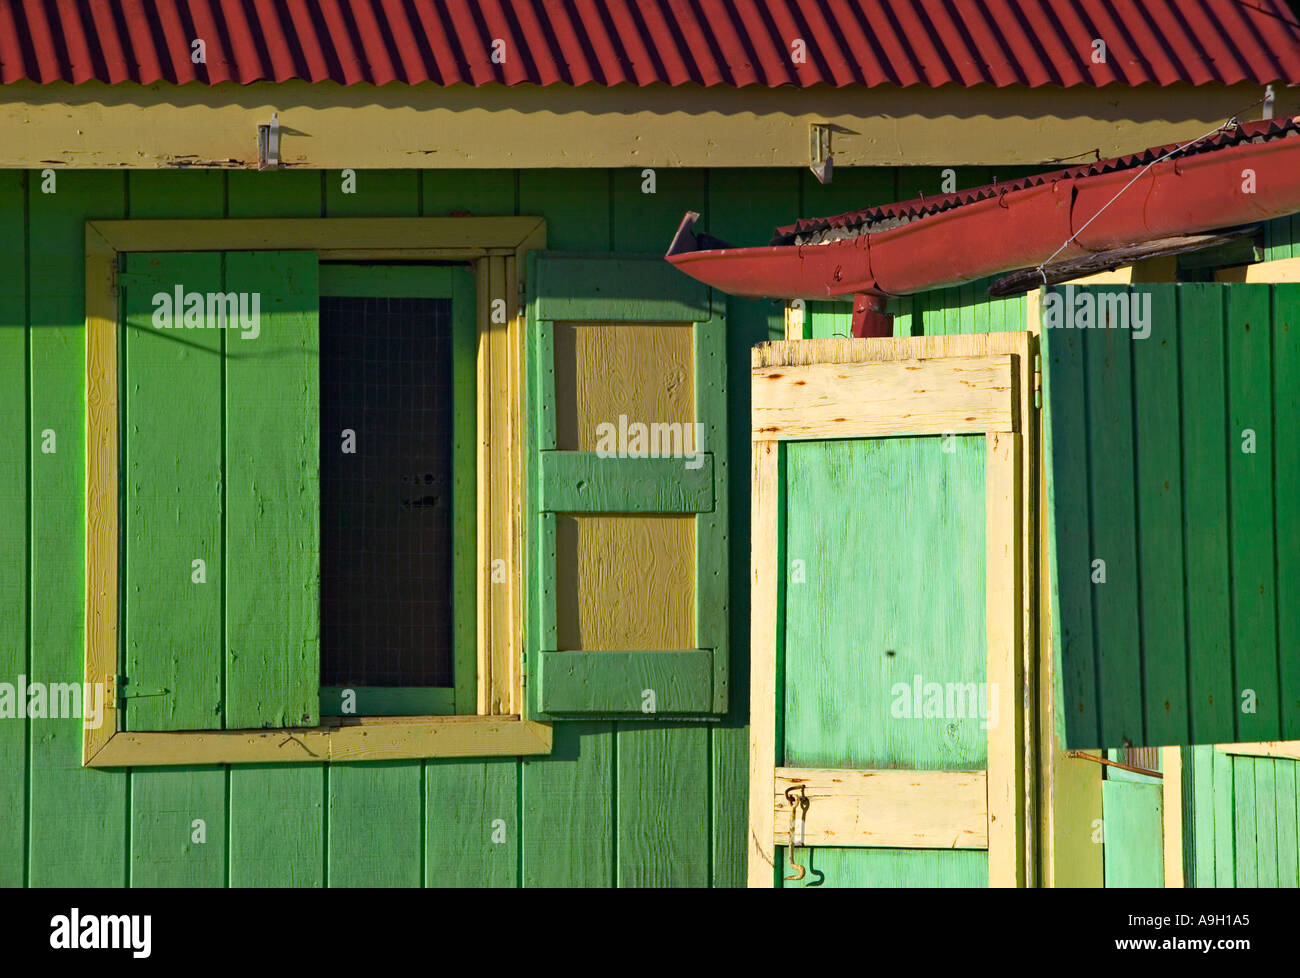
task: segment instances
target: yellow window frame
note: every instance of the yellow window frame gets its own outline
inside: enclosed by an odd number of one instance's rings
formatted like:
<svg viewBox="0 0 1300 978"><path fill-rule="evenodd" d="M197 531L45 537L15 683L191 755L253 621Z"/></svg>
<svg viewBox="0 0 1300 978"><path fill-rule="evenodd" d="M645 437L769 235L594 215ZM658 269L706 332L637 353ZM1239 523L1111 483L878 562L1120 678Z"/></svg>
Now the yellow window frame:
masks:
<svg viewBox="0 0 1300 978"><path fill-rule="evenodd" d="M347 218L87 221L85 228L86 282L86 546L85 681L89 690L104 684L103 724L84 733L83 767L105 767L237 763L361 761L406 758L546 754L552 749L551 725L525 719L523 689L523 586L521 429L523 320L519 300L528 251L545 247L546 221L537 217ZM136 252L251 251L259 250L313 250L321 260L433 259L471 261L475 272L478 333L477 386L477 710L475 716L323 717L315 728L144 732L118 730L119 512L118 303L116 277L120 254ZM504 584L490 584L495 559L511 569ZM493 316L493 299L504 299L506 314Z"/></svg>

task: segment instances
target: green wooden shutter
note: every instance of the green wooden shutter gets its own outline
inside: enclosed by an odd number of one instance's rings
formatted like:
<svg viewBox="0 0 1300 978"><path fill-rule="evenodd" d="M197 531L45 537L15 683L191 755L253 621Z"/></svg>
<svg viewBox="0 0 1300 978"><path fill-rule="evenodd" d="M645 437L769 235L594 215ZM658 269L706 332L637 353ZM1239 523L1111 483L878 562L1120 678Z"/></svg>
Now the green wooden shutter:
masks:
<svg viewBox="0 0 1300 978"><path fill-rule="evenodd" d="M1284 740L1300 737L1300 547L1300 502L1294 490L1300 475L1300 435L1292 422L1300 403L1300 285L1191 284L1127 287L1057 286L1044 293L1044 390L1052 617L1058 722L1066 747L1081 748ZM1122 312L1146 312L1138 329L1121 327ZM1062 328L1070 310L1090 328Z"/></svg>
<svg viewBox="0 0 1300 978"><path fill-rule="evenodd" d="M728 585L725 333L721 311L714 312L708 288L682 275L657 256L540 254L529 257L528 469L529 579L528 702L534 717L722 714L727 708ZM635 443L635 423L671 423L671 418L637 416L649 402L681 406L689 400L692 424L703 425L702 456L688 467L683 457L627 457L650 445ZM634 413L621 415L630 434L622 457L603 457L589 445L596 420L620 427L619 405ZM633 638L601 648L602 634L694 636L677 647L628 647ZM688 378L693 387L693 401L682 392ZM604 540L621 544L602 552ZM597 419L599 404L609 409Z"/></svg>
<svg viewBox="0 0 1300 978"><path fill-rule="evenodd" d="M316 725L319 716L319 410L317 261L314 253L299 252L131 254L119 279L123 313L121 373L123 683L126 723L130 730L229 729ZM208 293L258 296L258 328L220 328L208 315ZM161 329L154 324L155 296L173 297L180 292L204 296L201 324Z"/></svg>

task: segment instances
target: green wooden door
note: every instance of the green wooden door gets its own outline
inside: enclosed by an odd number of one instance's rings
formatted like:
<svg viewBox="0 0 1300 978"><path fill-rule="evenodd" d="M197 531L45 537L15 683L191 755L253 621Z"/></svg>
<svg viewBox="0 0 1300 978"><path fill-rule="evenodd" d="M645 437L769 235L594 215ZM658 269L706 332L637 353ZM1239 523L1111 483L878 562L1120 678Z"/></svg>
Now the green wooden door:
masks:
<svg viewBox="0 0 1300 978"><path fill-rule="evenodd" d="M870 341L811 340L759 348L754 373L754 598L751 823L756 838L773 838L772 850L751 852L751 885L896 887L1015 885L1024 881L1022 705L1022 493L1017 378L1027 357L1024 333L953 338ZM935 358L946 347L964 355Z"/></svg>
<svg viewBox="0 0 1300 978"><path fill-rule="evenodd" d="M123 661L125 720L130 731L314 726L319 716L319 407L316 255L305 252L131 254L118 283L123 292L120 368Z"/></svg>
<svg viewBox="0 0 1300 978"><path fill-rule="evenodd" d="M1061 286L1046 290L1043 300L1045 434L1051 562L1057 722L1068 748L1083 748L1283 740L1300 737L1300 504L1300 429L1292 422L1300 408L1300 285L1184 284L1126 288Z"/></svg>

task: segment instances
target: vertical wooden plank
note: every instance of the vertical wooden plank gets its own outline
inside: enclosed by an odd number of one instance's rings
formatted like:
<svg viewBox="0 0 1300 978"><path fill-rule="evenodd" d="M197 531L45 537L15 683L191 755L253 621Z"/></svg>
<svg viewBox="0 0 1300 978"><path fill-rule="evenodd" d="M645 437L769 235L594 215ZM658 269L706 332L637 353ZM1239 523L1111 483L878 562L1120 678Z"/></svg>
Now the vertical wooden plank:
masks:
<svg viewBox="0 0 1300 978"><path fill-rule="evenodd" d="M1057 687L1058 664L1053 647L1052 598L1053 574L1036 571L1034 578L1038 600L1036 682L1038 776L1032 785L1038 790L1039 866L1038 885L1049 887L1101 887L1104 883L1104 853L1098 826L1102 826L1101 765L1083 759L1067 757L1061 747L1065 731L1056 711L1060 694ZM1048 465L1051 457L1047 454L1048 426L1039 414L1031 436L1038 439L1037 463L1028 465L1037 490L1033 502L1035 542L1027 562L1032 568L1048 569L1054 560L1048 546L1054 517L1047 505ZM1045 361L1048 355L1042 335L1040 290L1028 293L1015 311L1019 318L1004 325L1007 330L1025 329L1036 341Z"/></svg>
<svg viewBox="0 0 1300 978"><path fill-rule="evenodd" d="M479 488L480 532L487 543L487 559L479 567L490 568L497 559L508 569L518 566L517 542L512 533L512 514L506 502L511 473L508 455L491 451L489 445L510 438L512 409L510 403L512 393L517 393L517 382L511 372L511 316L508 312L505 323L493 323L490 317L480 334L480 391L506 392L506 396L487 397L485 433L480 443L482 454L478 471L484 476ZM484 597L491 599L483 610L486 626L481 636L492 644L483 643L480 700L487 708L482 712L507 715L513 709L515 678L513 671L489 668L496 659L488 650L513 647L515 636L511 616L518 577L511 569L503 582L482 571L479 576L486 577ZM505 258L493 257L480 263L487 275L478 280L489 305L499 298L512 310L516 293L515 283L507 281ZM505 661L510 662L513 656L507 655Z"/></svg>
<svg viewBox="0 0 1300 978"><path fill-rule="evenodd" d="M31 618L30 680L44 682L81 683L84 677L84 501L85 333L84 223L87 218L122 218L125 177L120 173L78 171L58 173L56 193L41 193L39 174L33 175L28 199L30 343L29 390L31 607L40 611ZM125 772L90 772L81 768L83 725L80 719L33 719L29 724L29 886L122 886L126 883L127 779Z"/></svg>
<svg viewBox="0 0 1300 978"><path fill-rule="evenodd" d="M261 334L251 340L230 331L226 335L226 646L226 727L311 726L319 720L320 636L319 603L319 471L318 270L315 254L307 252L237 252L226 255L226 290L261 295Z"/></svg>
<svg viewBox="0 0 1300 978"><path fill-rule="evenodd" d="M822 185L808 169L797 170L800 197L797 213L802 216L830 216L895 201L896 168L881 166L837 168L830 183ZM924 192L931 196L931 190L928 186ZM937 193L938 182L931 184Z"/></svg>
<svg viewBox="0 0 1300 978"><path fill-rule="evenodd" d="M325 207L324 217L410 217L419 216L421 172L411 170L355 170L355 182L346 185L341 171L327 171L323 174ZM345 192L345 186L350 186L353 192Z"/></svg>
<svg viewBox="0 0 1300 978"><path fill-rule="evenodd" d="M1052 645L1054 650L1057 729L1064 745L1101 744L1096 685L1096 666L1091 604L1087 597L1091 592L1091 517L1088 492L1088 463L1085 412L1084 333L1074 330L1043 330L1044 433L1046 477L1046 514L1050 552Z"/></svg>
<svg viewBox="0 0 1300 978"><path fill-rule="evenodd" d="M1281 736L1274 578L1272 358L1270 290L1254 285L1220 286L1227 291L1228 453L1232 615L1238 741L1274 740Z"/></svg>
<svg viewBox="0 0 1300 978"><path fill-rule="evenodd" d="M519 884L520 790L519 759L499 758L480 761L429 761L426 766L425 825L425 884L430 887L514 887Z"/></svg>
<svg viewBox="0 0 1300 978"><path fill-rule="evenodd" d="M325 859L322 828L325 809L324 766L317 764L293 765L236 765L229 771L229 886L234 887L319 887L325 884Z"/></svg>
<svg viewBox="0 0 1300 978"><path fill-rule="evenodd" d="M476 378L477 319L473 273L468 268L456 269L453 280L452 339L453 402L456 408L453 424L453 600L455 713L472 714L477 710L477 642L476 638L478 561L477 546Z"/></svg>
<svg viewBox="0 0 1300 978"><path fill-rule="evenodd" d="M0 439L0 568L0 670L3 681L13 683L19 675L28 675L29 500L28 495L30 436L28 421L28 382L26 174L19 170L0 171L0 423L6 435ZM24 850L27 830L27 785L28 721L10 717L0 721L0 825L7 827L0 835L0 888L18 888L26 882Z"/></svg>
<svg viewBox="0 0 1300 978"><path fill-rule="evenodd" d="M1276 759L1274 763L1276 818L1276 844L1277 886L1291 888L1300 887L1300 854L1298 850L1297 818L1297 782L1296 775L1297 761L1286 759Z"/></svg>
<svg viewBox="0 0 1300 978"><path fill-rule="evenodd" d="M318 217L324 213L323 185L324 174L320 171L283 169L262 171L232 170L227 173L228 216L268 218L279 217Z"/></svg>
<svg viewBox="0 0 1300 978"><path fill-rule="evenodd" d="M1236 704L1232 671L1232 642L1228 584L1229 560L1226 514L1228 510L1226 457L1229 440L1224 362L1225 358L1222 288L1214 285L1188 284L1179 286L1179 349L1182 380L1181 424L1184 473L1198 472L1198 478L1185 480L1183 527L1187 605L1188 669L1192 743L1220 743L1233 741Z"/></svg>
<svg viewBox="0 0 1300 978"><path fill-rule="evenodd" d="M1291 420L1300 417L1300 284L1272 285L1273 389L1273 418L1278 420L1275 426L1273 452L1274 476L1274 538L1279 543L1276 552L1277 647L1280 653L1280 699L1282 707L1282 739L1300 739L1300 657L1290 653L1300 647L1300 547L1284 542L1300 540L1300 499L1293 488L1300 485L1300 426ZM1300 219L1293 217L1296 227L1300 230Z"/></svg>
<svg viewBox="0 0 1300 978"><path fill-rule="evenodd" d="M354 170L349 180L342 171L326 171L321 175L324 182L324 203L326 216L410 217L419 215L421 170Z"/></svg>
<svg viewBox="0 0 1300 978"><path fill-rule="evenodd" d="M1163 842L1163 885L1167 888L1181 888L1185 887L1184 864L1184 843L1183 768L1181 747L1169 747L1161 749Z"/></svg>
<svg viewBox="0 0 1300 978"><path fill-rule="evenodd" d="M507 367L510 378L510 397L507 415L509 460L507 489L511 503L505 507L508 513L504 529L509 535L511 559L517 570L512 579L508 611L511 647L507 707L510 713L522 714L526 713L526 600L527 530L522 501L526 500L526 466L522 463L526 453L525 424L527 390L525 357L527 320L523 290L526 267L521 268L517 257L507 256L503 262L503 275L507 290Z"/></svg>
<svg viewBox="0 0 1300 978"><path fill-rule="evenodd" d="M126 172L129 212L130 219L193 219L222 217L225 211L225 183L227 174L220 170L181 169L177 170L134 170Z"/></svg>
<svg viewBox="0 0 1300 978"><path fill-rule="evenodd" d="M593 252L609 250L611 246L610 193L611 171L603 169L586 169L579 172L565 169L533 169L520 171L518 179L519 193L518 213L526 215L541 215L547 220L547 245L549 249Z"/></svg>
<svg viewBox="0 0 1300 978"><path fill-rule="evenodd" d="M1278 884L1278 809L1275 789L1274 768L1275 762L1273 758L1252 758L1255 776L1255 839L1257 859L1257 886L1275 888Z"/></svg>
<svg viewBox="0 0 1300 978"><path fill-rule="evenodd" d="M271 765L233 768L229 773L230 885L242 885L292 885L278 881L300 878L308 885L324 885L324 841L328 767L321 764L299 766ZM229 172L228 175L228 217L237 218L282 216L311 217L321 214L321 174L305 171ZM238 836L234 826L243 826ZM254 344L236 339L235 343Z"/></svg>
<svg viewBox="0 0 1300 978"><path fill-rule="evenodd" d="M614 884L613 796L614 748L613 724L606 722L565 722L554 725L552 755L522 760L522 877L524 887L608 887Z"/></svg>
<svg viewBox="0 0 1300 978"><path fill-rule="evenodd" d="M476 400L476 490L476 591L475 600L477 689L475 712L484 715L492 712L493 669L494 659L489 653L494 640L490 598L491 576L485 571L499 555L494 554L490 505L492 452L488 449L493 415L489 398L478 396ZM492 346L490 342L490 302L479 302L476 315L476 391L494 390ZM490 295L492 283L487 261L478 261L475 271L475 284L477 295Z"/></svg>
<svg viewBox="0 0 1300 978"><path fill-rule="evenodd" d="M711 841L714 886L744 886L748 875L747 856L750 846L747 803L750 755L750 609L751 482L740 470L729 481L729 553L731 622L729 675L730 699L728 716L711 729L712 783ZM709 229L739 244L762 244L768 242L777 215L799 211L799 178L793 170L760 168L739 170L709 170L706 176L708 195L706 215ZM750 457L751 346L783 334L781 310L764 301L715 295L714 303L725 303L728 424L726 455L737 463ZM774 702L774 687L769 687L769 710ZM773 872L769 868L767 885L771 885Z"/></svg>
<svg viewBox="0 0 1300 978"><path fill-rule="evenodd" d="M735 717L748 712L748 684L737 684L733 665L731 672L731 700L728 716L721 725L710 725L710 818L711 886L732 888L745 886L747 877L746 862L748 810L748 727ZM733 657L736 643L733 632Z"/></svg>
<svg viewBox="0 0 1300 978"><path fill-rule="evenodd" d="M479 216L513 215L521 212L516 209L516 184L518 171L510 169L478 170L470 169L421 170L421 213L426 216L470 215Z"/></svg>
<svg viewBox="0 0 1300 978"><path fill-rule="evenodd" d="M636 167L609 171L612 175L611 247L613 251L651 254L665 252L685 212L689 210L701 213L702 226L707 223L706 176L701 169L660 167L653 170L654 193L646 193L648 177L643 175L646 168Z"/></svg>
<svg viewBox="0 0 1300 978"><path fill-rule="evenodd" d="M328 848L326 885L330 887L420 887L422 870L422 826L421 760L330 765L328 787Z"/></svg>
<svg viewBox="0 0 1300 978"><path fill-rule="evenodd" d="M1161 847L1161 786L1152 784L1108 780L1103 782L1103 807L1105 823L1105 875L1107 888L1144 887L1161 887L1163 883L1163 867Z"/></svg>
<svg viewBox="0 0 1300 978"><path fill-rule="evenodd" d="M218 767L184 767L131 771L131 828L129 885L133 887L222 887L226 881L227 847L226 771Z"/></svg>
<svg viewBox="0 0 1300 978"><path fill-rule="evenodd" d="M1092 559L1105 561L1105 580L1091 585L1098 668L1098 695L1102 739L1099 746L1147 743L1142 726L1143 685L1140 658L1132 653L1140 647L1135 511L1131 366L1133 338L1127 329L1090 329L1085 332L1088 420L1089 482L1092 523ZM1098 287L1088 288L1095 295L1104 290Z"/></svg>
<svg viewBox="0 0 1300 978"><path fill-rule="evenodd" d="M1175 285L1151 285L1131 293L1139 303L1149 296L1151 333L1142 339L1132 338L1133 363L1135 471L1138 514L1139 606L1141 610L1141 652L1144 669L1145 744L1182 744L1189 737L1183 573L1181 440L1179 430L1178 324Z"/></svg>
<svg viewBox="0 0 1300 978"><path fill-rule="evenodd" d="M1258 847L1257 832L1254 759L1250 757L1232 757L1234 813L1232 824L1234 834L1235 882L1236 887L1258 887Z"/></svg>
<svg viewBox="0 0 1300 978"><path fill-rule="evenodd" d="M713 886L740 886L740 868L744 850L735 836L737 830L744 839L745 788L744 729L745 702L730 678L735 672L736 624L734 600L738 568L732 562L731 457L728 453L727 329L721 316L715 314L711 321L695 324L695 416L706 419L706 444L714 457L714 511L696 519L695 636L709 636L714 653L714 710L728 709L724 726L705 731L705 754L706 798L713 806L698 846L715 861L707 870ZM703 610L721 606L726 612L721 616ZM721 620L705 622L705 615Z"/></svg>
<svg viewBox="0 0 1300 978"><path fill-rule="evenodd" d="M121 417L121 527L126 729L143 731L221 729L222 723L224 549L222 537L223 461L223 331L216 328L181 330L154 328L154 295L222 293L222 259L219 253L128 255L126 279L118 298L124 308ZM184 309L173 310L179 326Z"/></svg>
<svg viewBox="0 0 1300 978"><path fill-rule="evenodd" d="M750 662L750 719L748 883L749 887L770 887L774 885L774 809L771 802L777 758L776 729L777 699L778 617L780 602L779 534L780 530L780 445L773 441L754 441L753 446L750 531L752 535Z"/></svg>
<svg viewBox="0 0 1300 978"><path fill-rule="evenodd" d="M1236 887L1236 862L1237 850L1234 758L1216 750L1211 753L1214 784L1214 887Z"/></svg>
<svg viewBox="0 0 1300 978"><path fill-rule="evenodd" d="M703 726L676 728L663 724L620 724L618 729L617 882L619 886L650 887L707 887L710 873L708 853L709 795L708 733Z"/></svg>
<svg viewBox="0 0 1300 978"><path fill-rule="evenodd" d="M697 647L713 649L712 707L715 712L724 712L730 696L727 679L731 629L730 624L728 544L729 528L729 462L725 450L727 442L725 336L725 323L719 316L694 325L695 417L703 426L702 444L695 449L708 451L712 457L714 477L714 504L711 512L698 514L695 523L695 633Z"/></svg>
<svg viewBox="0 0 1300 978"><path fill-rule="evenodd" d="M130 886L223 886L226 880L227 848L226 769L218 767L188 768L133 770L129 775L131 805ZM129 218L219 218L225 213L225 174L219 171L134 171L127 173ZM207 560L207 579L218 604L212 619L216 701L220 709L223 639L218 588L223 587L220 531L220 522L211 556ZM221 435L220 336L212 330L217 362L217 383L201 409L196 401L191 409L215 413L204 422L214 439L216 476L210 487L218 491L216 503L220 507ZM207 338L205 330L181 335L201 346ZM189 426L184 437L203 439L205 428ZM131 706L155 706L153 699L131 699ZM223 721L219 712L202 722L219 727ZM201 688L201 682L191 687L188 674L184 675L186 694ZM170 463L154 470L151 479L170 472ZM132 302L132 287L128 284L121 294L126 302ZM193 630L189 623L173 620L183 630ZM220 285L220 258L214 255L208 259L216 261ZM127 391L122 393L123 410L127 410ZM127 263L141 264L142 258L130 258ZM173 414L170 403L164 417ZM129 723L134 711L126 710ZM129 451L131 439L122 446Z"/></svg>
<svg viewBox="0 0 1300 978"><path fill-rule="evenodd" d="M1216 818L1214 750L1213 745L1191 747L1193 774L1193 789L1192 806L1194 821L1193 879L1196 887L1212 887L1216 885L1216 865L1215 840Z"/></svg>
<svg viewBox="0 0 1300 978"><path fill-rule="evenodd" d="M710 882L710 749L708 728L692 725L618 723L616 727L616 883L620 886L705 886ZM695 418L706 425L702 448L712 453L716 484L714 512L696 517L695 641L698 647L715 649L714 708L725 703L729 623L726 612L719 621L716 608L727 608L727 540L728 528L725 327L720 316L694 325ZM707 212L706 177L701 169L656 168L651 175L641 168L611 170L610 243L614 251L657 253L666 247L686 210Z"/></svg>
<svg viewBox="0 0 1300 978"><path fill-rule="evenodd" d="M988 727L987 775L988 779L988 848L989 886L994 887L1015 887L1023 884L1025 875L1023 819L1023 724L1021 561L1022 555L1020 441L1019 433L991 433L986 436L986 573L987 683L995 690L998 713Z"/></svg>

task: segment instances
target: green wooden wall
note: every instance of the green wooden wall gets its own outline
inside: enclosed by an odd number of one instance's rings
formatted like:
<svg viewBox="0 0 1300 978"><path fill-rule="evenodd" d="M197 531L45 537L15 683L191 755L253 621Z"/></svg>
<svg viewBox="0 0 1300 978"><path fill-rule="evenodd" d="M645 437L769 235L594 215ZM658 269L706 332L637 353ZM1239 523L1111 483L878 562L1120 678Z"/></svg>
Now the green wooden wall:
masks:
<svg viewBox="0 0 1300 978"><path fill-rule="evenodd" d="M1226 755L1208 745L1183 750L1184 862L1187 886L1203 887L1297 887L1300 883L1300 775L1300 762L1291 759Z"/></svg>
<svg viewBox="0 0 1300 978"><path fill-rule="evenodd" d="M106 771L82 769L80 720L0 721L0 886L247 885L744 885L747 770L749 479L731 479L731 713L720 723L569 722L556 725L554 754L545 758ZM97 218L181 218L539 214L547 219L550 249L645 252L664 249L685 209L702 211L702 226L741 244L764 244L774 227L799 215L826 214L940 189L937 168L841 170L826 188L804 170L658 170L656 195L643 194L641 169L595 171L391 171L358 173L358 194L344 195L337 173L216 171L59 172L56 193L42 193L39 173L0 170L0 681L74 682L82 679L84 591L84 221ZM730 299L728 303L729 453L747 471L749 347L784 331L781 307L767 302ZM1019 327L1023 300L986 303L974 286L899 302L900 330L919 333ZM999 174L982 169L957 172L959 186L981 182ZM194 841L201 818L207 841Z"/></svg>
<svg viewBox="0 0 1300 978"><path fill-rule="evenodd" d="M1123 329L1045 329L1044 373L1054 621L1060 685L1057 703L1068 747L1079 748L1279 740L1300 738L1300 557L1300 499L1300 435L1292 422L1300 403L1300 286L1184 284L1118 289L1096 285L1081 291L1150 301L1150 335L1144 338Z"/></svg>

